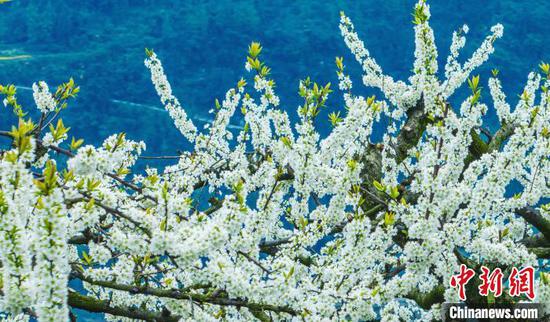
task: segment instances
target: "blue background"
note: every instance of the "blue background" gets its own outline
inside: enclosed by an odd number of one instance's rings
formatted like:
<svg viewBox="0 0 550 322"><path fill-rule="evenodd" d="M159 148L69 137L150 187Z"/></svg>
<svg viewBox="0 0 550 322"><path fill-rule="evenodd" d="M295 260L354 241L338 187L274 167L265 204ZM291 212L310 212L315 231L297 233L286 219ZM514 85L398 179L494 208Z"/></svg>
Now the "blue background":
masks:
<svg viewBox="0 0 550 322"><path fill-rule="evenodd" d="M0 84L14 83L20 87L18 98L30 111L33 93L27 89L34 81L45 80L52 88L72 76L81 87L81 94L64 113L65 124L72 127L71 134L85 139L87 143L97 144L113 132L127 131L129 138L144 140L147 144L147 155L173 154L187 145L167 114L144 106L161 106L143 62L145 47L153 48L162 60L175 93L193 119L207 118L216 98L223 98L225 91L247 73L243 67L248 44L252 41L260 41L264 48L262 58L271 67L282 107L296 120L296 108L300 102L297 92L299 80L308 76L321 83L331 82L336 89L337 81L334 64L334 56L343 56L354 81L356 92L368 94L370 90L360 89L360 68L345 46L338 29L339 11L344 10L354 23L360 36L385 72L397 78L407 79L413 62L414 38L411 20L412 8L415 2L410 0L362 1L238 1L216 0L198 1L108 0L15 0L0 6L0 55L32 55L29 59L0 61ZM496 52L485 67L479 70L484 88L492 68L500 68L504 89L514 105L530 71L536 69L541 60L548 59L548 46L550 2L542 0L520 1L493 1L430 1L432 15L431 24L435 31L442 72L453 32L465 23L471 27L462 59L467 59L489 32L490 27L500 21L505 27L504 38L496 42ZM332 109L341 109L341 100L336 98L328 103L329 108L321 116L320 129L324 134L329 128L325 115ZM0 121L2 131L14 121L14 116L4 108ZM494 129L497 125L493 116L489 115L488 126ZM113 103L113 99L136 104ZM487 90L483 98L490 104ZM452 101L456 102L463 94L459 93ZM85 315L81 320L92 319Z"/></svg>

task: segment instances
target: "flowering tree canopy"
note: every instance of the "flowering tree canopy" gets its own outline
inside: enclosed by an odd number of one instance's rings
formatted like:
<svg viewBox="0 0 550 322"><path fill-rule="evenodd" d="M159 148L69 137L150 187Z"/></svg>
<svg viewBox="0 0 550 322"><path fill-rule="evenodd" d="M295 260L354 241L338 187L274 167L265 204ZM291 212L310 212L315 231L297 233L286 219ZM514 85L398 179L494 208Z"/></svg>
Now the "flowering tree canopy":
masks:
<svg viewBox="0 0 550 322"><path fill-rule="evenodd" d="M261 58L262 46L251 43L245 67L252 75L228 90L221 104L216 101L214 121L204 130L197 129L173 93L158 56L148 49L145 63L160 99L180 133L194 148L173 158L175 162L161 170L151 168L131 176L130 172L146 144L130 140L122 133L109 136L101 146L84 145L82 140L71 137L59 115L80 88L71 80L51 92L44 81L32 86L40 118L33 121L17 101L14 85L1 86L5 106L12 108L19 121L10 131L0 132L12 144L0 151L0 253L2 284L1 308L9 320L63 321L74 318L71 308L105 313L108 320L188 321L319 320L382 321L438 320L442 302L458 302L458 294L448 283L462 264L479 272L481 266L501 268L506 276L511 268L530 265L539 270L550 260L550 207L544 204L550 196L550 65L541 64L542 73L532 72L515 108L511 108L501 88L497 69L487 83L500 125L494 134L484 129L483 118L490 107L481 101L481 79L471 74L494 52L493 42L504 34L502 25L496 25L466 63L459 63L459 52L465 43L466 25L454 34L442 81L438 76L437 54L428 5L422 0L415 5L413 17L416 47L412 77L400 82L385 74L359 38L350 19L341 13L340 29L345 42L362 67L364 85L379 89L382 97L356 96L342 58L336 58L337 76L347 112L329 114L332 131L323 138L316 129L316 118L334 90L307 79L300 82L299 94L304 100L298 109L299 121L294 125L280 106L269 68ZM541 271L536 280L536 302L550 303L550 277ZM467 81L471 93L460 106L450 106L449 97ZM383 116L389 120L382 142L372 141L373 124ZM232 117L244 118L244 129L232 132L227 128ZM503 295L495 301L505 303L522 300ZM475 294L468 294L468 301L476 301ZM67 283L84 287L75 291Z"/></svg>

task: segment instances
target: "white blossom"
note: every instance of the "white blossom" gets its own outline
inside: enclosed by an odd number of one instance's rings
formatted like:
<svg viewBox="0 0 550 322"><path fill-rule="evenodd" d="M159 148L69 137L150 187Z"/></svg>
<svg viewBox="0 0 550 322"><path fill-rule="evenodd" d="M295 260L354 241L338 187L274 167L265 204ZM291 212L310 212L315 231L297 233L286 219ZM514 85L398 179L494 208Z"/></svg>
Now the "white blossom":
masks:
<svg viewBox="0 0 550 322"><path fill-rule="evenodd" d="M470 77L474 69L486 62L504 28L497 24L466 64L459 63L459 53L465 44L466 24L454 33L443 79L439 77L434 33L429 22L431 15L427 1L419 0L414 7L415 60L410 78L397 81L383 72L360 39L349 17L341 15L340 28L344 41L363 69L363 84L381 90L383 97L357 95L340 57L337 74L344 105L340 113L331 110L331 130L324 136L318 126L329 126L319 112L335 94L331 88L308 78L299 82L298 89L303 100L297 108L298 122L294 123L283 105L257 43L250 48L245 70L253 75L239 80L211 110L213 120L203 130L196 128L174 95L157 55L149 51L145 62L160 100L191 148L163 158L167 165L154 169L142 155L146 144L126 138L124 133L109 135L100 146L65 141L69 134L41 133L32 121L21 120L5 135L13 141L0 152L0 256L2 276L0 311L7 313L6 321L27 321L31 311L41 321L67 321L71 307L93 310L99 305L108 306L106 321L132 321L138 315L152 320L170 317L182 321L250 321L255 319L281 321L330 321L334 320L429 321L439 318L442 299L451 303L459 299L448 282L462 264L507 267L533 266L538 270L549 262L537 243L548 240L550 186L550 107L547 77L532 71L514 109L510 108L495 71L488 81L493 106L481 99L479 78ZM51 123L56 105L45 83L33 84L33 94L43 122ZM471 93L461 104L452 107L448 98L468 79ZM501 127L488 136L484 116L494 107ZM537 278L537 301L548 302L550 291L546 280ZM74 281L82 284L85 292L79 293L67 286ZM384 132L380 141L372 138L377 126ZM236 117L243 121L242 128L230 125ZM147 165L144 171L134 173L137 163Z"/></svg>
<svg viewBox="0 0 550 322"><path fill-rule="evenodd" d="M43 81L39 81L38 83L34 83L32 87L33 91L33 97L38 109L43 113L47 113L55 110L56 104L55 100L49 90L47 83Z"/></svg>

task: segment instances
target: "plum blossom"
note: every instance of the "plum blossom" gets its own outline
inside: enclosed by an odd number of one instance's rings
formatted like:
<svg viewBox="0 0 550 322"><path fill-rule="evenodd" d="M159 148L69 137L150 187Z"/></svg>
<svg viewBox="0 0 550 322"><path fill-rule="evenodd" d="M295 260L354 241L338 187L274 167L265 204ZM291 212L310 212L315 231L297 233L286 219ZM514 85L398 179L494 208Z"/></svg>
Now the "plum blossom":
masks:
<svg viewBox="0 0 550 322"><path fill-rule="evenodd" d="M488 81L489 96L480 95L485 79L471 74L494 53L493 43L503 35L503 26L495 25L469 60L458 62L469 29L466 25L453 33L450 53L440 78L434 32L430 26L430 7L424 0L414 6L415 59L409 79L399 81L384 73L361 40L349 16L340 14L340 30L346 44L362 68L364 85L379 89L383 95L366 97L356 93L342 58L336 58L338 87L307 78L299 82L298 120L295 124L277 94L276 85L257 42L250 46L243 72L248 73L212 105L213 120L206 129L197 129L174 94L157 54L148 49L145 64L150 71L153 85L176 127L193 147L170 156L155 156L167 165L155 169L144 154L145 143L131 140L123 133L109 135L99 147L73 139L69 144L64 126L43 135L34 123L54 121L55 100L42 81L33 86L37 109L45 114L40 121L22 119L9 131L0 132L12 140L0 152L0 255L2 279L0 310L8 315L7 321L65 321L73 309L105 312L106 321L154 320L159 321L273 321L327 321L332 320L431 321L439 318L442 302L458 300L448 281L463 264L474 270L484 264L507 268L531 265L539 272L549 263L548 244L550 237L550 135L549 68L530 74L513 110L495 71ZM536 281L537 300L548 303L550 279L544 272ZM332 112L328 123L322 112L334 95L343 95L344 109ZM466 82L469 88L467 99L453 107L448 98ZM496 131L485 130L485 114L495 109L500 123ZM378 125L385 132L379 141L372 134ZM231 127L231 119L243 120L242 128ZM327 135L322 135L319 126L332 127ZM71 288L72 282L84 287L83 293ZM143 171L136 170L138 162L146 165Z"/></svg>

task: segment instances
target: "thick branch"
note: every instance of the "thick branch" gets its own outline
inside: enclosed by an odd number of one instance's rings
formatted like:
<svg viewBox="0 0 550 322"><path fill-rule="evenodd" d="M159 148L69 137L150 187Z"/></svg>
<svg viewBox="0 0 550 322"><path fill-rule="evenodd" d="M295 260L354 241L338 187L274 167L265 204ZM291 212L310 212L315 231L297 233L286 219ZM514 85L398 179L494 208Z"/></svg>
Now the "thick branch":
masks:
<svg viewBox="0 0 550 322"><path fill-rule="evenodd" d="M71 307L85 310L90 312L105 313L117 316L128 317L126 318L137 319L154 322L177 322L181 318L178 316L171 316L169 312L165 311L161 312L157 312L136 308L138 307L120 306L111 306L108 301L96 299L92 297L86 296L69 290L68 303Z"/></svg>
<svg viewBox="0 0 550 322"><path fill-rule="evenodd" d="M531 207L525 207L516 211L516 213L540 231L546 240L550 241L550 221L546 219L541 215L539 211Z"/></svg>
<svg viewBox="0 0 550 322"><path fill-rule="evenodd" d="M427 293L422 293L416 289L403 297L414 300L418 305L424 309L430 309L432 305L436 303L440 303L444 302L444 296L445 288L443 285L439 285Z"/></svg>
<svg viewBox="0 0 550 322"><path fill-rule="evenodd" d="M550 247L550 240L547 240L542 234L538 234L533 236L522 239L520 242L522 244L529 248L548 247Z"/></svg>
<svg viewBox="0 0 550 322"><path fill-rule="evenodd" d="M495 134L492 138L491 142L488 145L488 152L499 150L502 145L506 139L508 139L514 132L515 128L512 124L504 123L501 127Z"/></svg>
<svg viewBox="0 0 550 322"><path fill-rule="evenodd" d="M407 110L407 119L400 132L397 138L397 146L395 147L397 164L401 162L408 156L408 151L417 144L426 128L428 120L424 112L424 101L422 96L415 106Z"/></svg>
<svg viewBox="0 0 550 322"><path fill-rule="evenodd" d="M250 302L245 299L235 299L218 296L213 296L206 294L202 294L183 292L179 290L172 290L155 288L144 286L135 286L106 281L98 281L84 276L77 272L73 273L81 280L95 285L127 292L134 294L140 294L173 299L186 300L191 300L200 303L205 303L223 306L245 307L253 311L271 311L277 313L286 313L292 315L296 315L299 313L292 308L285 306L281 306L259 303Z"/></svg>
<svg viewBox="0 0 550 322"><path fill-rule="evenodd" d="M71 237L68 241L69 244L74 245L81 245L88 244L91 240L95 243L99 243L103 241L103 236L98 234L95 234L90 231L90 229L86 229L80 234Z"/></svg>
<svg viewBox="0 0 550 322"><path fill-rule="evenodd" d="M514 132L515 126L505 123L504 123L491 139L490 143L485 143L477 133L473 129L471 132L472 142L469 148L469 154L465 161L465 165L468 166L472 162L480 158L484 154L493 152L499 150L506 139L507 140Z"/></svg>
<svg viewBox="0 0 550 322"><path fill-rule="evenodd" d="M128 215L117 209L111 207L104 204L99 200L93 197L94 201L94 205L98 206L115 217L122 218L133 224L136 227L144 232L147 236L151 237L151 233L150 230L142 226L141 223L135 220ZM72 199L65 201L69 204L72 204L83 201L86 202L90 201L91 197L86 194L81 192L86 198L80 198Z"/></svg>
<svg viewBox="0 0 550 322"><path fill-rule="evenodd" d="M529 251L537 256L537 258L544 259L550 259L550 247L539 247L535 248L528 248Z"/></svg>

